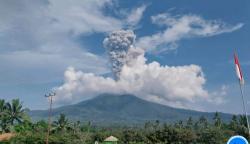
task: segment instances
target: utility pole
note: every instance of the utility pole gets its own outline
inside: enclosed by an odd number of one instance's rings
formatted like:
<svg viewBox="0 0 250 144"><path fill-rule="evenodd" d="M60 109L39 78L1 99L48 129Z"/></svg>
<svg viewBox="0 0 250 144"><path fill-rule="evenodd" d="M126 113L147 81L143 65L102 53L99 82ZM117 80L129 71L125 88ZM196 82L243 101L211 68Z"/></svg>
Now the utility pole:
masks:
<svg viewBox="0 0 250 144"><path fill-rule="evenodd" d="M49 110L48 123L48 127L46 139L46 144L49 144L49 137L51 125L51 120L52 106L52 99L54 98L51 98L57 94L54 92L51 93L47 94L49 95L45 94L46 99L47 98L49 98L50 103L49 106Z"/></svg>

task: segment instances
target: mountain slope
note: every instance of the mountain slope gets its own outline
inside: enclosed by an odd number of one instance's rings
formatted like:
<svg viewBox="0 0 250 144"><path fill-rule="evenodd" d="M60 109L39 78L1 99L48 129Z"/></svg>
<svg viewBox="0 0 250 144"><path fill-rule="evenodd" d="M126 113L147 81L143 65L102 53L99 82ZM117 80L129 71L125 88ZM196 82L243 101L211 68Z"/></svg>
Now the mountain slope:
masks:
<svg viewBox="0 0 250 144"><path fill-rule="evenodd" d="M200 112L196 111L175 108L146 101L132 95L118 95L104 94L96 97L92 99L81 102L77 104L66 106L61 107L54 109L52 114L54 118L61 113L63 113L72 120L91 121L95 123L100 123L104 124L111 123L127 124L138 123L142 123L151 120L158 120L166 122L174 122L180 120L185 120L191 116L195 119L197 119L202 115L206 116L210 121L215 113ZM49 112L42 110L30 111L30 116L34 119L39 119L46 118ZM227 114L221 113L221 118L227 121L231 119L231 115Z"/></svg>

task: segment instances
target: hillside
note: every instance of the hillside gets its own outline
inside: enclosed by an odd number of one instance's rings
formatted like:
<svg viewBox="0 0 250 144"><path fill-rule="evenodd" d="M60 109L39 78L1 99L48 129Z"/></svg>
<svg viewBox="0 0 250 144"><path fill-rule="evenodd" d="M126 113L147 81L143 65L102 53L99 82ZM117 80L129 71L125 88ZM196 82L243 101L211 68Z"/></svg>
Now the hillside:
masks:
<svg viewBox="0 0 250 144"><path fill-rule="evenodd" d="M195 119L197 119L202 115L206 116L211 121L214 113L201 112L190 110L175 108L143 100L135 96L131 95L120 95L102 94L92 99L81 102L73 105L65 106L53 109L53 113L52 114L55 119L60 113L64 113L69 119L76 121L76 120L85 121L91 121L96 124L115 124L113 123L122 124L128 124L143 123L147 121L158 120L166 122L174 122L180 120L185 120L191 116ZM49 111L41 110L30 111L30 116L35 120L47 118L48 112ZM227 121L231 119L231 115L227 114L221 113L221 116L223 120Z"/></svg>

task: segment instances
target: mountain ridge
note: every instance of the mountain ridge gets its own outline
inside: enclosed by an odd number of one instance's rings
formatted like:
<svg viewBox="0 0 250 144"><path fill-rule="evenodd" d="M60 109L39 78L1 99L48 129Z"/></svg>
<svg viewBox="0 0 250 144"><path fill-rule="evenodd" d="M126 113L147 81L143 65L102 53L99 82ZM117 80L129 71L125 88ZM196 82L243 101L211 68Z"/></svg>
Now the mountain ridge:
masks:
<svg viewBox="0 0 250 144"><path fill-rule="evenodd" d="M122 95L106 94L102 94L91 99L87 100L72 105L64 106L57 108L53 109L52 116L55 119L60 113L64 113L70 120L77 121L77 120L84 121L91 121L97 124L110 124L114 123L123 124L131 124L144 123L147 121L159 120L163 122L171 122L169 123L175 122L181 120L186 121L191 115L193 119L197 119L201 116L206 116L210 122L214 116L214 112L203 112L178 108L174 108L169 106L164 105L147 101L139 98L133 95L127 94ZM29 113L32 118L36 120L47 118L48 112L47 110L34 110ZM233 115L224 113L220 113L222 120L229 121Z"/></svg>

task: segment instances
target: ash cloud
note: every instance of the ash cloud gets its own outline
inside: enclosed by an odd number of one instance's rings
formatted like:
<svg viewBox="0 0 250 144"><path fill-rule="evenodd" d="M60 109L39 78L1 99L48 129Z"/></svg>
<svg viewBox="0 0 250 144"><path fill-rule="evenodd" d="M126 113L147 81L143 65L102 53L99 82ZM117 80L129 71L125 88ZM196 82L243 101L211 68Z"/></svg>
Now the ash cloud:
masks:
<svg viewBox="0 0 250 144"><path fill-rule="evenodd" d="M112 70L117 79L95 75L92 73L85 73L81 71L78 71L71 67L67 69L64 76L65 80L64 84L57 88L57 93L56 102L61 103L67 102L67 103L74 103L83 100L89 99L103 93L122 94L127 94L125 93L133 94L138 97L146 100L176 107L196 109L198 110L200 106L196 105L200 100L207 101L211 100L210 94L204 87L206 80L201 67L197 65L173 66L162 65L155 61L148 63L144 55L145 53L143 49L134 46L135 40L135 34L131 31L120 30L112 32L103 42L105 49L106 47L112 66Z"/></svg>
<svg viewBox="0 0 250 144"><path fill-rule="evenodd" d="M130 48L133 48L133 45L136 37L133 31L127 30L118 30L120 31L115 31L111 33L108 37L104 39L103 44L106 49L110 59L112 70L116 79L118 80L120 78L120 74L122 70L122 68L126 63L127 59L127 55Z"/></svg>

